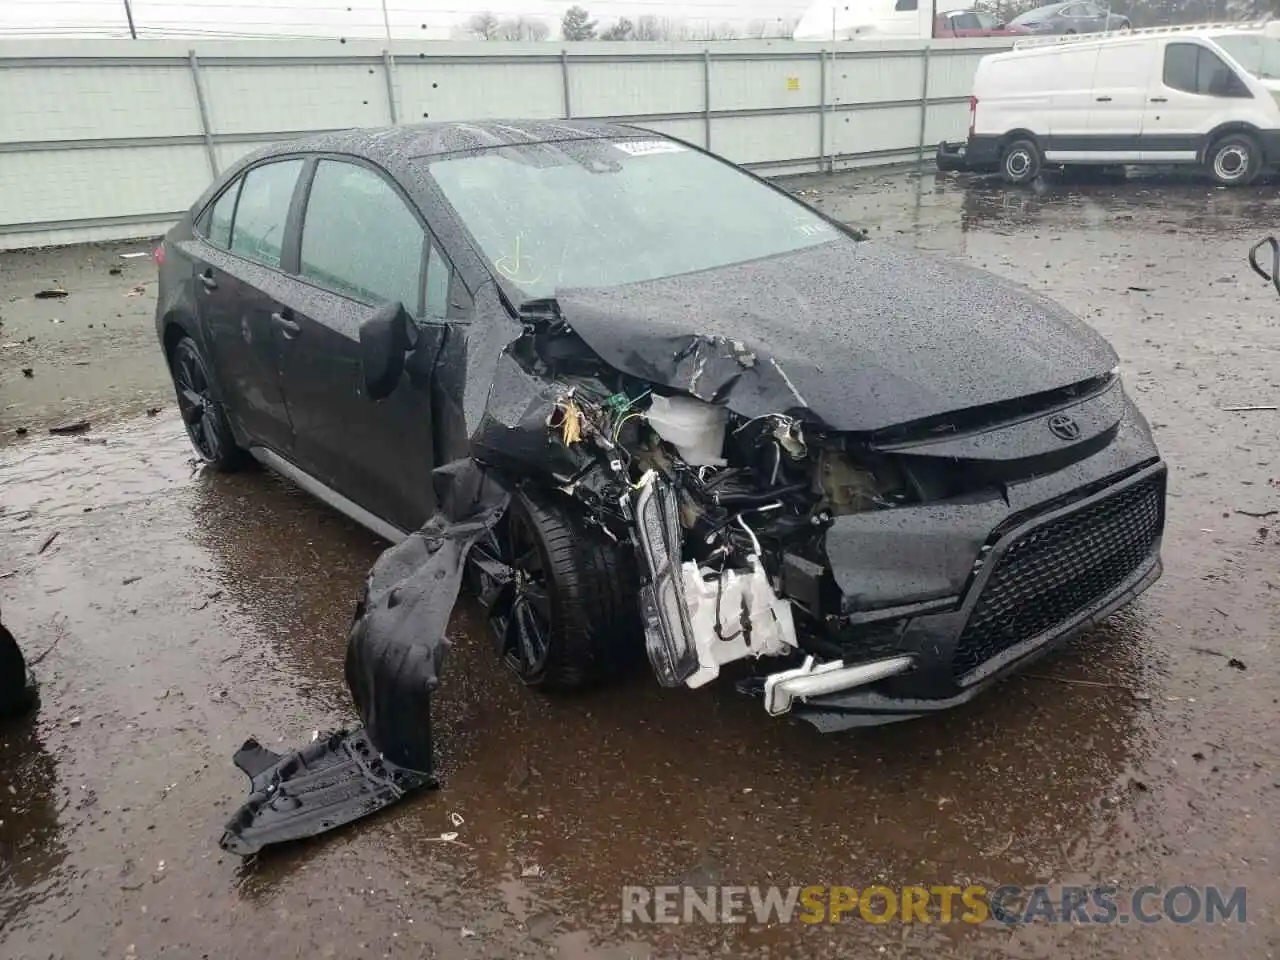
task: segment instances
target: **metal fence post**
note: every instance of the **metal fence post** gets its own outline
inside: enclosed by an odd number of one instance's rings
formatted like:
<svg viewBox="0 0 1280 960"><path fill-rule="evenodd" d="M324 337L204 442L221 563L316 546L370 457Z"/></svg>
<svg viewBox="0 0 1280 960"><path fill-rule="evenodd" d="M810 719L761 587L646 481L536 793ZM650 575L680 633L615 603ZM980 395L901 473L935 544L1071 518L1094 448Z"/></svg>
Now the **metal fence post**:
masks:
<svg viewBox="0 0 1280 960"><path fill-rule="evenodd" d="M395 94L394 71L394 62L393 57L389 49L383 49L384 72L386 84L390 120L392 125L398 124L398 113Z"/></svg>
<svg viewBox="0 0 1280 960"><path fill-rule="evenodd" d="M211 177L216 179L219 175L219 168L213 141L211 127L197 54L194 49L190 49L188 57L189 65L196 97L199 117Z"/></svg>
<svg viewBox="0 0 1280 960"><path fill-rule="evenodd" d="M827 101L827 53L824 47L819 53L820 75L819 137L820 142L819 159L819 172L824 171L826 159L826 123Z"/></svg>
<svg viewBox="0 0 1280 960"><path fill-rule="evenodd" d="M567 49L562 48L561 53L561 72L563 92L563 105L564 119L568 120L572 118L572 107L568 55Z"/></svg>
<svg viewBox="0 0 1280 960"><path fill-rule="evenodd" d="M923 61L923 75L921 99L921 109L918 142L918 163L923 164L927 116L929 102L931 42L927 42L924 52Z"/></svg>
<svg viewBox="0 0 1280 960"><path fill-rule="evenodd" d="M704 104L704 146L706 150L711 151L711 53L709 49L704 47L703 70Z"/></svg>

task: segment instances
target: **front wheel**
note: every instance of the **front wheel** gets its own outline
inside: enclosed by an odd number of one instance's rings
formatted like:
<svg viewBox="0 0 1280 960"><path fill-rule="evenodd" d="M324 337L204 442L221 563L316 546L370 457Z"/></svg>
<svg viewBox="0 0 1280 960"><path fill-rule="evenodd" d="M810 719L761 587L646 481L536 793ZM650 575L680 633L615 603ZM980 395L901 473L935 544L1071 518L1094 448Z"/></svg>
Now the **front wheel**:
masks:
<svg viewBox="0 0 1280 960"><path fill-rule="evenodd" d="M1030 183L1038 176L1042 163L1042 159L1039 149L1033 141L1023 139L1012 142L1004 148L1001 158L1001 172L1004 180L1010 184L1019 185Z"/></svg>
<svg viewBox="0 0 1280 960"><path fill-rule="evenodd" d="M582 521L571 505L547 495L533 496L521 490L512 497L510 508L491 536L476 544L471 557L471 584L486 609L504 661L527 686L561 690L583 688L620 671L644 645L639 638L639 618L635 584L631 583L625 549Z"/></svg>
<svg viewBox="0 0 1280 960"><path fill-rule="evenodd" d="M198 346L192 338L185 336L173 347L170 356L170 366L180 413L190 440L200 458L216 470L232 471L244 465L249 456L236 443L222 405L213 396L209 371Z"/></svg>
<svg viewBox="0 0 1280 960"><path fill-rule="evenodd" d="M1206 165L1215 182L1224 186L1247 186L1256 179L1261 170L1263 159L1261 149L1256 140L1247 134L1238 133L1228 135L1215 143L1208 152Z"/></svg>

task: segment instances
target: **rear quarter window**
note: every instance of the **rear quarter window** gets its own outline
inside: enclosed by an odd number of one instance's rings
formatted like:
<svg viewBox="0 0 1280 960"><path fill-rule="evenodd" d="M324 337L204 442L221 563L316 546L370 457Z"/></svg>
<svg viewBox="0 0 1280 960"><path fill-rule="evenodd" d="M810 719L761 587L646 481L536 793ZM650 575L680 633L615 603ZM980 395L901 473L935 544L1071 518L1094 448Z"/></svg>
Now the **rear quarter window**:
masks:
<svg viewBox="0 0 1280 960"><path fill-rule="evenodd" d="M237 178L206 211L196 229L211 243L223 249L230 247L232 225L235 207L242 181Z"/></svg>

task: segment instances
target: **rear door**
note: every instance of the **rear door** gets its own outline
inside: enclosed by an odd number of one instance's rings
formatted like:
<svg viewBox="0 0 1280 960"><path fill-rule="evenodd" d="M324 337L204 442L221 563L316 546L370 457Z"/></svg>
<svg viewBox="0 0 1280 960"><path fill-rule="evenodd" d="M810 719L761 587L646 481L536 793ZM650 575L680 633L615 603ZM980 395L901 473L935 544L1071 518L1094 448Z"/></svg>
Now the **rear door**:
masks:
<svg viewBox="0 0 1280 960"><path fill-rule="evenodd" d="M281 387L277 350L278 333L272 322L276 301L291 281L281 270L281 257L293 196L305 161L300 158L290 158L257 164L227 187L200 222L208 226L196 252L198 309L228 413L248 442L287 454L292 448L293 434Z"/></svg>
<svg viewBox="0 0 1280 960"><path fill-rule="evenodd" d="M1092 92L1093 100L1088 117L1087 144L1095 163L1131 163L1140 161L1141 139L1149 89L1160 58L1159 45L1149 40L1108 41L1099 45Z"/></svg>
<svg viewBox="0 0 1280 960"><path fill-rule="evenodd" d="M1144 115L1141 153L1143 161L1168 163L1197 161L1207 133L1223 122L1239 118L1243 106L1253 97L1247 86L1215 51L1190 40L1165 43L1158 74L1151 86Z"/></svg>
<svg viewBox="0 0 1280 960"><path fill-rule="evenodd" d="M295 329L288 332L281 353L285 393L297 436L297 461L304 470L380 519L407 531L421 526L432 512L433 426L429 384L430 369L443 337L443 327L428 320L447 314L450 268L434 246L414 205L384 172L350 158L328 157L318 159L307 188L299 248L298 285L282 312ZM374 402L365 396L359 346L359 326L379 305L398 300L419 321L421 333L416 377L406 374L398 388L385 400Z"/></svg>

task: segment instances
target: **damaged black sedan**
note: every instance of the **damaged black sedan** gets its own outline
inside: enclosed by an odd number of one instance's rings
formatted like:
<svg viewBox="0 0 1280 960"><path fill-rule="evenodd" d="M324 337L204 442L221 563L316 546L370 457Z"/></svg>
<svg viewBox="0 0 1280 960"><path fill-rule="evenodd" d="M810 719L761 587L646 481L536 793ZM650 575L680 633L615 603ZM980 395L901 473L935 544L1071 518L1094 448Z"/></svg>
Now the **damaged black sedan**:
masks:
<svg viewBox="0 0 1280 960"><path fill-rule="evenodd" d="M434 684L442 664L447 613L465 582L486 605L502 656L528 685L567 688L596 682L646 654L662 685L700 687L733 660L739 685L774 715L793 713L828 731L915 716L964 702L994 680L1130 602L1160 575L1166 472L1146 423L1122 387L1116 354L1099 335L1047 298L982 271L868 240L725 160L647 130L588 122L477 122L340 133L273 146L242 161L207 192L162 245L158 326L192 444L209 464L229 469L253 456L388 539L400 542L376 566L349 652L348 679L374 741L390 761L416 767L387 748L370 663L417 661L417 677ZM414 650L388 655L385 636L397 631Z"/></svg>

